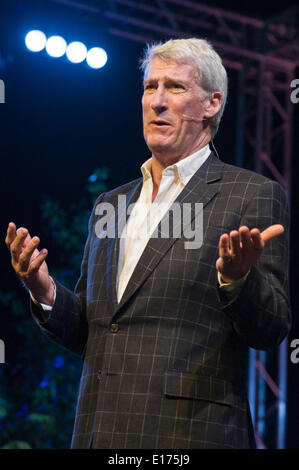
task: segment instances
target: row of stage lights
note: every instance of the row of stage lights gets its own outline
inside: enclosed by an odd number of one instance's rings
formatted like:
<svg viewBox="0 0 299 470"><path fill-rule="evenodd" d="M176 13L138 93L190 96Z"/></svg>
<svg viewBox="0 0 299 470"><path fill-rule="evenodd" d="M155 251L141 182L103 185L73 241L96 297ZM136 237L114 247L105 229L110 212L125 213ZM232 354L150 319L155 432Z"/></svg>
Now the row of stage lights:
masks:
<svg viewBox="0 0 299 470"><path fill-rule="evenodd" d="M45 49L50 56L56 58L60 58L65 54L70 62L75 63L82 63L85 59L87 63L91 68L96 69L102 68L107 63L107 55L104 49L98 47L94 47L88 50L82 42L76 41L67 44L64 38L60 36L52 36L48 38L46 36L42 31L37 30L33 30L28 32L25 38L26 47L33 52L39 52Z"/></svg>

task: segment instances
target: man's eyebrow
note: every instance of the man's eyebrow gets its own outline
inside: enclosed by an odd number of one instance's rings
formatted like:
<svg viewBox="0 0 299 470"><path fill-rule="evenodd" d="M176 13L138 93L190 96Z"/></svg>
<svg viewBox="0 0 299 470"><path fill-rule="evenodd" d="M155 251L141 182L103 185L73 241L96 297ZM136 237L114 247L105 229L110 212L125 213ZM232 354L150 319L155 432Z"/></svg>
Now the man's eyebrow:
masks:
<svg viewBox="0 0 299 470"><path fill-rule="evenodd" d="M178 77L163 76L162 79L165 83L171 83L178 82L182 84L188 85L189 83L189 82L182 78ZM144 83L147 84L152 83L156 83L162 78L149 77L151 78L146 79Z"/></svg>

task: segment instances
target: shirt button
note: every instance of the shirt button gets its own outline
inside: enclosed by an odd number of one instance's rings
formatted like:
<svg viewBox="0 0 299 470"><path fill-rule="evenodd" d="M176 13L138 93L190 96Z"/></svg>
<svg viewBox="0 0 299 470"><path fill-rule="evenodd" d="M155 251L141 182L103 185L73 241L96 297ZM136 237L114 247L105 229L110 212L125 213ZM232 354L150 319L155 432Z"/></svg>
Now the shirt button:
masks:
<svg viewBox="0 0 299 470"><path fill-rule="evenodd" d="M119 328L117 323L112 323L110 327L110 331L113 333L116 333L117 332Z"/></svg>

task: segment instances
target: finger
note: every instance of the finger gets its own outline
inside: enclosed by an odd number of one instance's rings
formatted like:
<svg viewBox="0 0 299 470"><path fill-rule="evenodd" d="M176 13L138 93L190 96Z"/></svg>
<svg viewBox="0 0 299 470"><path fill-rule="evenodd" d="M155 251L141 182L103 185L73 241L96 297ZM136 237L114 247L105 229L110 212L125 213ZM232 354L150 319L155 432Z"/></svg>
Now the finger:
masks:
<svg viewBox="0 0 299 470"><path fill-rule="evenodd" d="M32 239L29 233L28 232L27 236L24 241L24 246L27 247L31 241Z"/></svg>
<svg viewBox="0 0 299 470"><path fill-rule="evenodd" d="M239 255L241 250L240 243L240 236L238 231L236 230L234 230L230 232L230 242L231 252L232 253L229 255L234 257Z"/></svg>
<svg viewBox="0 0 299 470"><path fill-rule="evenodd" d="M283 226L279 224L276 224L269 227L262 232L261 235L264 242L268 242L270 240L280 235L284 232L284 228Z"/></svg>
<svg viewBox="0 0 299 470"><path fill-rule="evenodd" d="M253 245L255 251L260 252L264 249L264 245L265 243L263 240L262 235L258 229L257 228L253 228L250 233Z"/></svg>
<svg viewBox="0 0 299 470"><path fill-rule="evenodd" d="M11 244L14 240L16 236L16 225L12 222L11 221L8 225L7 234L5 239L5 243L6 243L8 249L9 249Z"/></svg>
<svg viewBox="0 0 299 470"><path fill-rule="evenodd" d="M28 234L28 230L24 228L19 228L16 232L16 237L10 246L10 249L12 256L13 261L16 263L18 262L18 259L23 247L24 242Z"/></svg>
<svg viewBox="0 0 299 470"><path fill-rule="evenodd" d="M242 247L243 252L248 252L252 247L252 243L249 228L246 226L241 226L239 230Z"/></svg>
<svg viewBox="0 0 299 470"><path fill-rule="evenodd" d="M42 264L45 260L48 254L48 253L47 249L42 249L39 253L39 254L30 264L28 270L28 277L29 277L33 274L34 274L38 271Z"/></svg>
<svg viewBox="0 0 299 470"><path fill-rule="evenodd" d="M22 272L26 272L28 268L29 264L32 259L32 256L36 250L36 255L37 257L39 253L37 249L37 248L41 240L37 237L33 237L31 241L30 242L22 252L19 257L19 270Z"/></svg>
<svg viewBox="0 0 299 470"><path fill-rule="evenodd" d="M228 234L224 234L220 237L219 244L219 254L220 258L222 258L224 262L230 262L231 258L231 254L230 250L229 245L230 238Z"/></svg>

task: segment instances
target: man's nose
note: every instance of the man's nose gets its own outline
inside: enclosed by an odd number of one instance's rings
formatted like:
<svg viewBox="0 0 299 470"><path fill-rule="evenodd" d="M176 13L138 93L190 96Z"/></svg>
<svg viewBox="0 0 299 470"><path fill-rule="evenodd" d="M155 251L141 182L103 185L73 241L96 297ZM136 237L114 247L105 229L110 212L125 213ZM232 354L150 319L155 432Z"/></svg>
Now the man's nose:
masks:
<svg viewBox="0 0 299 470"><path fill-rule="evenodd" d="M158 87L152 95L151 97L150 106L155 112L159 114L160 113L167 109L168 105L167 99L167 95L166 90L162 87Z"/></svg>

